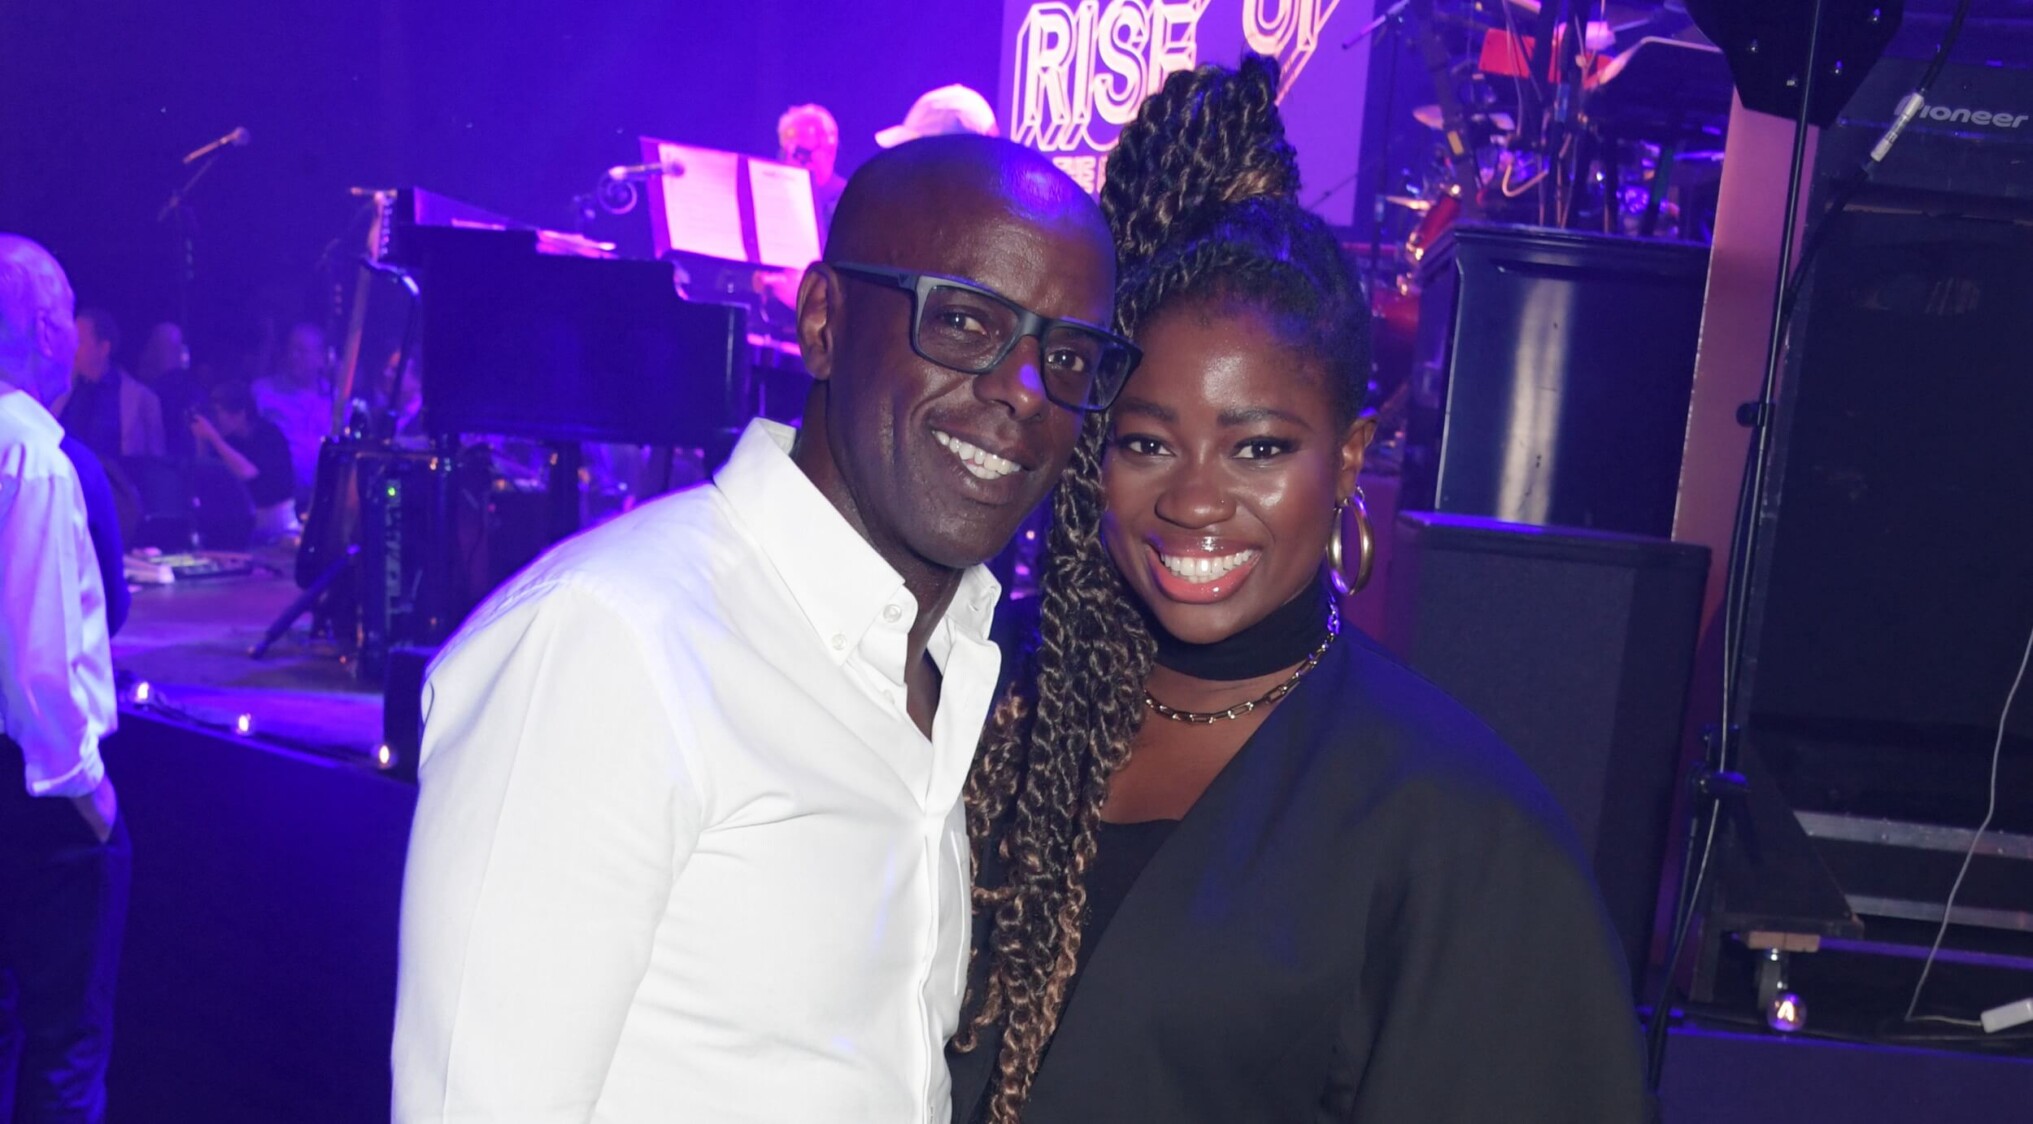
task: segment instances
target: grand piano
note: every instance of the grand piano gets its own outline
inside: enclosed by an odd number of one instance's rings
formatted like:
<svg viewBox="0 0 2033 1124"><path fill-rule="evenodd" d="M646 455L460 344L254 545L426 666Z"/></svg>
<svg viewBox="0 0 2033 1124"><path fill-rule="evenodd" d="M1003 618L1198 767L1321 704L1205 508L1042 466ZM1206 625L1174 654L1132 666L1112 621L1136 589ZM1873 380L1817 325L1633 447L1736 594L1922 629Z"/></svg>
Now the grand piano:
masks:
<svg viewBox="0 0 2033 1124"><path fill-rule="evenodd" d="M659 449L666 481L672 449L700 450L709 465L725 454L748 419L763 411L762 389L784 357L750 340L743 306L681 298L670 262L616 259L609 248L577 236L542 231L422 188L377 192L338 376L333 436L326 442L296 572L305 595L269 634L278 637L302 611L316 607L363 677L379 677L394 648L439 643L494 586L544 546L579 527L581 447L586 443ZM548 484L508 480L492 468L502 438L540 449ZM421 381L420 440L394 440L400 373L413 358Z"/></svg>
<svg viewBox="0 0 2033 1124"><path fill-rule="evenodd" d="M604 252L598 244L532 229L422 189L405 189L382 201L381 265L406 271L417 286L423 429L433 436L484 434L540 440L711 448L726 442L758 409L751 380L745 310L735 305L684 300L679 296L670 263L585 256Z"/></svg>

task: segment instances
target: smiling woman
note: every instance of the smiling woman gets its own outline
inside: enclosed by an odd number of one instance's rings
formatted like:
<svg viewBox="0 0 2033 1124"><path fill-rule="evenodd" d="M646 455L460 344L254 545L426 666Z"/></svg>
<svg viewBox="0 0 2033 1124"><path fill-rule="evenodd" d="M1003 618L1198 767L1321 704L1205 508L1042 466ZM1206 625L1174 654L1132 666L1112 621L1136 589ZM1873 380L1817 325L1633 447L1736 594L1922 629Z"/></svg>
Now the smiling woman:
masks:
<svg viewBox="0 0 2033 1124"><path fill-rule="evenodd" d="M1474 716L1341 624L1325 570L1374 425L1362 410L1369 369L1368 309L1326 224L1297 205L1298 171L1276 110L1277 64L1252 55L1236 71L1212 66L1173 76L1123 133L1103 196L1123 273L1116 316L1144 355L1105 419L1091 419L1057 496L1035 648L987 733L967 794L977 864L977 946L966 1027L953 1046L956 1121L1638 1121L1648 1115L1627 988L1610 930L1567 827L1537 782Z"/></svg>
<svg viewBox="0 0 2033 1124"><path fill-rule="evenodd" d="M1315 581L1336 521L1333 514L1352 491L1372 427L1366 419L1345 425L1337 415L1324 362L1289 343L1269 314L1253 302L1213 297L1175 303L1149 319L1140 334L1149 358L1114 413L1114 432L1106 454L1104 540L1119 571L1165 632L1188 642L1211 643L1228 637L1296 597Z"/></svg>

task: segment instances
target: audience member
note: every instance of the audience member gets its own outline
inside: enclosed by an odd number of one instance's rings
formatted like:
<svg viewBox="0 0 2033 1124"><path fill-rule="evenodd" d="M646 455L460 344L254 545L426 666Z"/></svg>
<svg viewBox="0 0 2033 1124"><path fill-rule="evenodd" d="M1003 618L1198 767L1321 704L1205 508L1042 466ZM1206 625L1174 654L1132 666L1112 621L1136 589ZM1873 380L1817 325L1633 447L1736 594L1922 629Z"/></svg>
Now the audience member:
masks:
<svg viewBox="0 0 2033 1124"><path fill-rule="evenodd" d="M191 370L191 357L180 326L173 322L161 322L154 326L137 357L133 375L158 395L165 424L165 440L169 456L180 458L189 458L194 451L187 423L190 412L202 404L203 389Z"/></svg>
<svg viewBox="0 0 2033 1124"><path fill-rule="evenodd" d="M126 621L131 604L131 594L126 583L124 563L124 535L119 492L107 470L93 452L73 435L67 433L61 438L60 449L72 463L78 477L86 512L87 526L105 596L105 609L108 637L117 635Z"/></svg>
<svg viewBox="0 0 2033 1124"><path fill-rule="evenodd" d="M254 544L259 545L288 539L300 533L294 504L295 484L290 445L280 428L257 412L250 389L241 383L224 383L212 388L206 408L192 416L189 427L200 458L212 457L223 463L232 476L244 484L255 509Z"/></svg>
<svg viewBox="0 0 2033 1124"><path fill-rule="evenodd" d="M59 263L41 246L20 236L0 235L0 831L0 1002L13 1001L0 1011L0 1120L103 1120L115 981L132 859L113 784L100 758L99 741L116 726L105 589L95 560L78 470L61 450L62 428L40 402L59 396L79 342L72 289Z"/></svg>
<svg viewBox="0 0 2033 1124"><path fill-rule="evenodd" d="M73 381L69 389L48 406L65 428L102 458L166 455L162 404L156 393L116 364L113 358L121 339L118 323L105 309L86 308L75 316L77 343L72 366Z"/></svg>
<svg viewBox="0 0 2033 1124"><path fill-rule="evenodd" d="M301 500L310 496L321 441L333 431L333 392L328 379L330 356L325 332L315 323L301 322L291 327L278 371L253 382L252 393L259 410L280 428L288 442L294 474L295 495Z"/></svg>

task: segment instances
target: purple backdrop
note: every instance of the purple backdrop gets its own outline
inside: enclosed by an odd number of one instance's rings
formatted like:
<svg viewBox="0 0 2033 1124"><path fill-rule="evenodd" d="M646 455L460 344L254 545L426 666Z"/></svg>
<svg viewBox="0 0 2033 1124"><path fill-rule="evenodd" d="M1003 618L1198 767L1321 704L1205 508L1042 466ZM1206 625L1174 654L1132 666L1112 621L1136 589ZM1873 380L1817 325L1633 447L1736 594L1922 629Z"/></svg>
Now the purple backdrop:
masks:
<svg viewBox="0 0 2033 1124"><path fill-rule="evenodd" d="M545 0L271 0L267 2L66 0L56 4L0 3L0 227L44 240L68 266L83 303L109 306L128 328L129 353L149 322L172 315L177 303L177 236L154 215L181 177L180 155L242 124L252 132L252 146L226 153L191 198L197 233L191 340L199 361L229 362L264 316L278 320L329 312L314 270L328 244L351 256L360 240L347 230L359 206L347 187L419 184L525 220L564 228L572 221L568 200L608 165L635 160L637 134L771 155L776 115L790 104L814 100L832 108L841 124L843 171L876 152L872 133L899 120L919 92L954 81L993 91L1001 0L949 0L933 20L912 0L647 0L569 6Z"/></svg>

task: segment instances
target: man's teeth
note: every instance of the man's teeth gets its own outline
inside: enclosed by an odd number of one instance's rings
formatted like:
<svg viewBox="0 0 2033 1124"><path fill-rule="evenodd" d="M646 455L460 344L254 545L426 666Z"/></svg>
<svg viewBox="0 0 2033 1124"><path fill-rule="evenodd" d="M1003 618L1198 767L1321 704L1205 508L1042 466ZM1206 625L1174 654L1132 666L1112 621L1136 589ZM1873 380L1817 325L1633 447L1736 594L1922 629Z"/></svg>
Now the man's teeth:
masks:
<svg viewBox="0 0 2033 1124"><path fill-rule="evenodd" d="M967 442L935 429L934 434L941 445L954 453L973 476L985 480L994 480L1015 472L1020 466L1014 462L996 455Z"/></svg>
<svg viewBox="0 0 2033 1124"><path fill-rule="evenodd" d="M1160 559L1168 571L1185 580L1196 584L1210 582L1225 576L1240 566L1256 557L1259 551L1247 549L1219 557L1159 555Z"/></svg>

